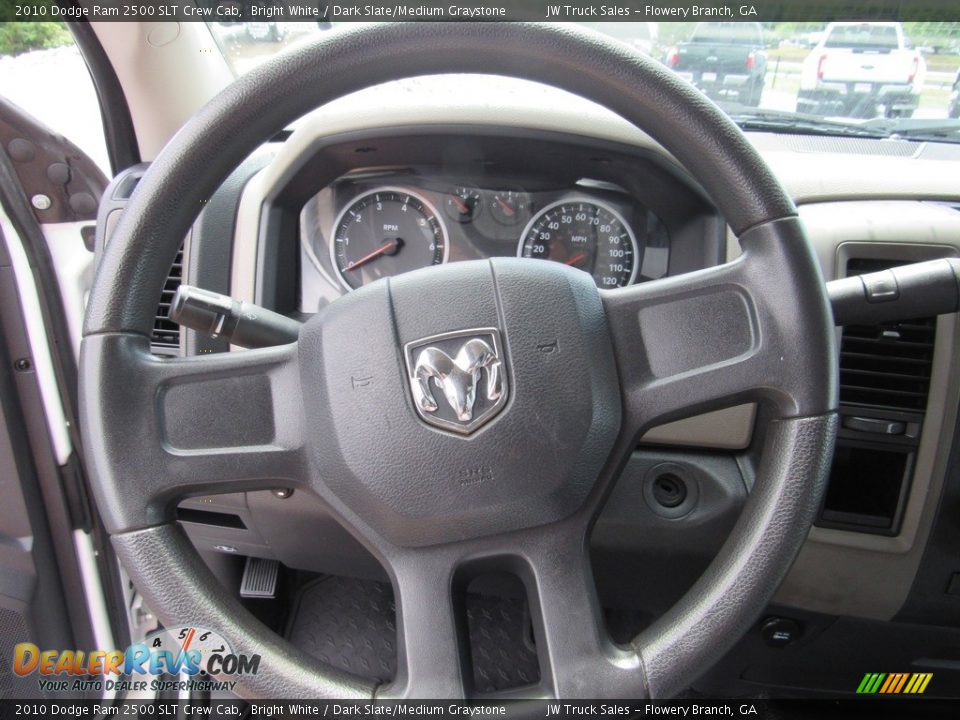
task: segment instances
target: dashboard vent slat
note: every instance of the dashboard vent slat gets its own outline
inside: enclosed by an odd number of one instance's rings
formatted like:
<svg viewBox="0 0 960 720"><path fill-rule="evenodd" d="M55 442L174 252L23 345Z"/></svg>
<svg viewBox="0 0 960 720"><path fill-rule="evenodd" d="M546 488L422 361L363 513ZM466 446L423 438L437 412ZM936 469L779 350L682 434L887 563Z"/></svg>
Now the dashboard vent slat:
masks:
<svg viewBox="0 0 960 720"><path fill-rule="evenodd" d="M174 296L182 281L183 265L183 246L181 246L164 283L158 305L151 340L151 345L154 352L165 355L177 354L180 346L180 326L168 319L168 312Z"/></svg>
<svg viewBox="0 0 960 720"><path fill-rule="evenodd" d="M871 326L847 326L843 328L840 351L840 403L903 411L925 412L929 393L936 329L936 318L930 317ZM875 272L903 264L899 261L882 260L850 259L847 269L847 276Z"/></svg>

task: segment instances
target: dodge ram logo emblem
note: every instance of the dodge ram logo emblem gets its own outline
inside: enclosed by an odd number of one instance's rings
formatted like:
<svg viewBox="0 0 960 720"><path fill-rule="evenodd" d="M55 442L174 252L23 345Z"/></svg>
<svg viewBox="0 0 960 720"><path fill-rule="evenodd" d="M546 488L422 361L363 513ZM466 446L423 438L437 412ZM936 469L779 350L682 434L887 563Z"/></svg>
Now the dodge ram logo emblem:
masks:
<svg viewBox="0 0 960 720"><path fill-rule="evenodd" d="M469 434L493 418L506 403L508 389L502 349L498 330L489 328L453 332L425 338L406 345L405 352L409 380L414 406L420 417L431 425L463 434Z"/></svg>

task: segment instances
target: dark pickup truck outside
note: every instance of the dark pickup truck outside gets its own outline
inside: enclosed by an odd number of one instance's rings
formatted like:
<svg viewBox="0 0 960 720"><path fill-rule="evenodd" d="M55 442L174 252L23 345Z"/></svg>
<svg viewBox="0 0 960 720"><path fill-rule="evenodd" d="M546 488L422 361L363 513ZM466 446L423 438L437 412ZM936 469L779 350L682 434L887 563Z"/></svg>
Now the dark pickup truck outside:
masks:
<svg viewBox="0 0 960 720"><path fill-rule="evenodd" d="M688 40L669 50L665 59L667 66L692 83L712 99L734 101L745 105L758 106L762 95L767 65L762 29L760 23L724 22L707 22L698 24Z"/></svg>

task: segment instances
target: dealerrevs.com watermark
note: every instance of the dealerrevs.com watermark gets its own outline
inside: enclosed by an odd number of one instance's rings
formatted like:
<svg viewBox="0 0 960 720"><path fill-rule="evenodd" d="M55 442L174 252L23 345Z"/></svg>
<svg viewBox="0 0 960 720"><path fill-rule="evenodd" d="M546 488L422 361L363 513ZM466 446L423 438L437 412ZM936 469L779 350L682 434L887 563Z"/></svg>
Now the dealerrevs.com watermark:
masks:
<svg viewBox="0 0 960 720"><path fill-rule="evenodd" d="M58 693L88 693L169 692L193 691L197 692L232 691L236 684L234 677L258 674L260 663L260 654L236 653L222 636L214 631L189 626L162 630L148 636L143 642L134 644L123 650L116 649L76 650L41 649L32 643L22 643L15 646L12 666L14 674L21 677L37 676L37 690L43 694Z"/></svg>

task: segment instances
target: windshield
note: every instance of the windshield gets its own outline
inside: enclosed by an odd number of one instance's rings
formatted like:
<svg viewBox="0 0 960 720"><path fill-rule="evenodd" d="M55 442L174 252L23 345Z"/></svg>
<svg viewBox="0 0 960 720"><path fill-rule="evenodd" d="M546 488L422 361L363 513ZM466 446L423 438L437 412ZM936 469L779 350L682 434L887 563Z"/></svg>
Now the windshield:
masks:
<svg viewBox="0 0 960 720"><path fill-rule="evenodd" d="M727 23L703 23L698 26L690 37L690 42L720 44L748 44L758 48L762 45L762 34L758 23L739 23L729 22Z"/></svg>
<svg viewBox="0 0 960 720"><path fill-rule="evenodd" d="M824 47L830 48L872 49L889 50L898 48L898 38L895 26L865 23L860 24L837 25L828 33L824 42Z"/></svg>
<svg viewBox="0 0 960 720"><path fill-rule="evenodd" d="M954 142L960 128L957 80L960 67L960 23L928 22L766 23L748 22L587 22L579 24L607 35L659 61L716 103L745 129L759 128L772 131L905 137ZM325 22L223 22L209 24L213 36L235 74L242 74L293 45L334 32L349 23Z"/></svg>

